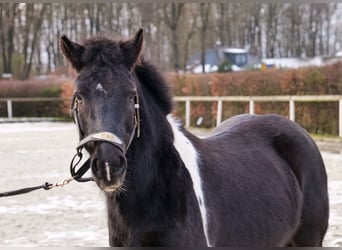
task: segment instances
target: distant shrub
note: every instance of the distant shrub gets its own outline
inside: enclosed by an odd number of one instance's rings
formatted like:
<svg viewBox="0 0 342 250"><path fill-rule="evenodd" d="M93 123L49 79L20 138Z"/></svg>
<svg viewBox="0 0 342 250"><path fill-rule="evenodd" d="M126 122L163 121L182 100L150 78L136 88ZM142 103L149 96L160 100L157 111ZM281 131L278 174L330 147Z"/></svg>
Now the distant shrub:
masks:
<svg viewBox="0 0 342 250"><path fill-rule="evenodd" d="M0 80L0 98L9 97L61 97L61 79L55 78L50 78L43 80L28 80L24 81L16 80ZM19 117L55 117L64 116L61 109L61 104L58 100L53 102L13 102L13 115ZM0 116L3 117L7 116L7 107L5 102L0 102Z"/></svg>
<svg viewBox="0 0 342 250"><path fill-rule="evenodd" d="M218 68L217 72L222 73L228 72L232 72L232 65L229 61L225 60L219 65L218 64Z"/></svg>
<svg viewBox="0 0 342 250"><path fill-rule="evenodd" d="M0 97L59 97L61 93L60 85L63 80L56 78L40 80L27 80L23 81L19 80L0 80Z"/></svg>
<svg viewBox="0 0 342 250"><path fill-rule="evenodd" d="M73 81L72 79L66 79L61 85L61 98L64 99L62 109L62 113L65 115L70 115L70 109L71 101L73 94L73 90L74 86Z"/></svg>

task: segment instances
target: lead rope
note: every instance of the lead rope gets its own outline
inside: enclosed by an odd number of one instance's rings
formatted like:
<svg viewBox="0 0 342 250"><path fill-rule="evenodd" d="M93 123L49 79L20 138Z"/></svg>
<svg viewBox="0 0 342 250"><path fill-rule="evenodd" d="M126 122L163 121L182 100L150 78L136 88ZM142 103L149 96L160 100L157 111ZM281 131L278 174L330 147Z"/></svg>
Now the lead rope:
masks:
<svg viewBox="0 0 342 250"><path fill-rule="evenodd" d="M0 193L0 197L5 197L18 195L28 193L39 189L50 190L57 187L63 187L68 184L74 180L81 182L91 181L94 179L92 178L82 178L82 176L86 173L89 168L88 165L91 164L87 160L76 172L75 170L77 166L80 162L82 158L82 154L79 150L72 159L70 166L70 171L72 174L72 176L61 181L53 184L46 182L42 185L24 188Z"/></svg>
<svg viewBox="0 0 342 250"><path fill-rule="evenodd" d="M56 187L63 187L68 184L75 179L74 177L70 177L70 178L65 179L60 182L52 184L47 182L46 183L42 185L24 188L0 193L0 197L5 197L23 194L27 193L40 189L49 190Z"/></svg>
<svg viewBox="0 0 342 250"><path fill-rule="evenodd" d="M42 185L24 188L0 193L0 197L5 197L23 194L27 193L40 189L49 190L56 187L63 187L68 184L75 179L74 177L70 177L70 178L65 179L60 182L52 184L51 184L47 182L46 183Z"/></svg>

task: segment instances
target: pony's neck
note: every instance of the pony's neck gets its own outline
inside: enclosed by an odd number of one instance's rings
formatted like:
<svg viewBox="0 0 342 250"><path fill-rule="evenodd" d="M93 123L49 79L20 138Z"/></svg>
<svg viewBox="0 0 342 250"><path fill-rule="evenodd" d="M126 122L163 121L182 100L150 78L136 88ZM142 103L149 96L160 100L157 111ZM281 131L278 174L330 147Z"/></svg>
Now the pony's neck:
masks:
<svg viewBox="0 0 342 250"><path fill-rule="evenodd" d="M137 87L140 103L140 137L133 139L130 149L127 152L128 169L126 178L127 184L127 193L128 195L133 185L139 185L139 191L137 187L133 192L136 195L142 195L146 192L150 192L151 187L159 180L162 184L158 187L160 192L164 191L167 192L170 186L166 187L164 184L173 180L177 184L179 177L184 175L185 168L177 150L174 146L174 136L173 127L168 120L168 116L171 112L173 107L172 97L168 86L163 77L158 72L154 66L144 61L143 65L138 67L135 72L136 77L138 81ZM161 180L164 178L168 180Z"/></svg>

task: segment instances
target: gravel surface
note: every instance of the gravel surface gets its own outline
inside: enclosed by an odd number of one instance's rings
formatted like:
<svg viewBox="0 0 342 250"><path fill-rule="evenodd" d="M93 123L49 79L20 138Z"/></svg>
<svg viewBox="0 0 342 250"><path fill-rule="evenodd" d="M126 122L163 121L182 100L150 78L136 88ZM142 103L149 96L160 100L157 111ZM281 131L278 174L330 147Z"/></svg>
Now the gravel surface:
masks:
<svg viewBox="0 0 342 250"><path fill-rule="evenodd" d="M56 188L49 191L41 190L18 196L0 198L0 247L8 247L39 246L43 247L64 246L84 246L95 247L108 246L105 203L103 195L94 183L80 183L73 182L62 188ZM46 181L53 183L64 179L69 176L68 168L71 159L75 152L74 147L78 141L75 125L71 123L15 123L11 124L0 124L0 168L1 172L0 185L0 192L28 186L33 186L42 184ZM342 154L322 152L329 176L329 190L331 206L330 225L323 246L342 246Z"/></svg>

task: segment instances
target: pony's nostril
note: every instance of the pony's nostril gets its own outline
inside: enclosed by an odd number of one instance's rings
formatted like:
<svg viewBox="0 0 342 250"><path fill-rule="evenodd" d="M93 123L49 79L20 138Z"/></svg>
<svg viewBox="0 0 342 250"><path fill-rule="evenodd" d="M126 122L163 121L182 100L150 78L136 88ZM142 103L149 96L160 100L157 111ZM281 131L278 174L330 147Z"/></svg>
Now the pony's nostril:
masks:
<svg viewBox="0 0 342 250"><path fill-rule="evenodd" d="M93 159L91 166L94 176L98 178L99 179L104 179L109 182L117 178L120 178L124 173L126 169L126 159L120 156L112 159L102 160L97 158Z"/></svg>
<svg viewBox="0 0 342 250"><path fill-rule="evenodd" d="M121 166L120 164L120 168L117 169L115 173L115 175L120 176L124 173L126 169L126 165L124 160L123 159Z"/></svg>
<svg viewBox="0 0 342 250"><path fill-rule="evenodd" d="M97 178L101 178L102 177L100 169L100 167L98 159L94 159L92 162L91 167L93 173Z"/></svg>
<svg viewBox="0 0 342 250"><path fill-rule="evenodd" d="M106 175L106 176L110 178L109 175L115 174L113 175L118 175L118 176L122 174L122 173L125 169L126 165L126 161L124 157L118 157L114 160L113 158L112 161L106 161L103 165L102 167L105 169Z"/></svg>

